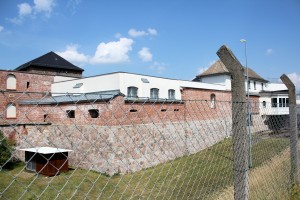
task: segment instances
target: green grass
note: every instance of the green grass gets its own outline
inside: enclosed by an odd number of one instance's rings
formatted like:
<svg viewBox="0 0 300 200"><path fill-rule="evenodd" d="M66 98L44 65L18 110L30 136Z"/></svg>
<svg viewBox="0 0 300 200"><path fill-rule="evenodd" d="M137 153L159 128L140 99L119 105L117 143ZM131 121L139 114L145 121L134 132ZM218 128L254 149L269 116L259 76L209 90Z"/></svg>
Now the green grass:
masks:
<svg viewBox="0 0 300 200"><path fill-rule="evenodd" d="M176 159L157 166L134 173L109 177L107 175L81 169L75 169L54 177L47 177L26 172L23 164L17 164L13 169L0 171L0 192L3 194L0 197L10 199L35 199L38 197L41 199L54 199L52 198L64 199L73 197L75 199L82 199L86 197L89 199L95 199L98 197L101 199L127 199L131 198L136 199L152 199L156 198L160 199L164 198L169 199L183 199L210 198L214 195L219 193L233 184L232 155L232 143L230 139L226 139L213 146L198 153ZM272 138L263 140L253 146L253 169L265 164L273 157L281 152L289 146L289 139Z"/></svg>

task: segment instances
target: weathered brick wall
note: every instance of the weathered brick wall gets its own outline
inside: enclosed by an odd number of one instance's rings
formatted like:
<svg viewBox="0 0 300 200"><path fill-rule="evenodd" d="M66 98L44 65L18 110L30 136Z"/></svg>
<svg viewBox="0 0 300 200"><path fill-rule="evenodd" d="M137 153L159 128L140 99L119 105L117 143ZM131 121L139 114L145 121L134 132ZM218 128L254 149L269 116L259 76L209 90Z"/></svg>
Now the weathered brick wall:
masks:
<svg viewBox="0 0 300 200"><path fill-rule="evenodd" d="M24 73L15 71L0 71L0 109L0 113L1 117L0 124L15 123L22 123L18 118L22 115L19 111L20 107L17 102L22 100L29 99L40 99L46 96L46 92L51 92L51 85L53 82L54 76L43 75L37 74ZM14 103L17 108L17 119L6 119L6 106L10 103ZM13 74L16 78L16 90L7 90L6 82L8 74ZM36 93L29 93L34 92Z"/></svg>

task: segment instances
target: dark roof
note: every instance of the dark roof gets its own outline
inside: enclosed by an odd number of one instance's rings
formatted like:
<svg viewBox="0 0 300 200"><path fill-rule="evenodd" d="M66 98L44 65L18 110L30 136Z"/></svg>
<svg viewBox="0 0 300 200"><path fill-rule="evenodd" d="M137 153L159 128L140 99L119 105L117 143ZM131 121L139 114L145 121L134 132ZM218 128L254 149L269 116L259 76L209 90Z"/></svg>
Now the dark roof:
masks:
<svg viewBox="0 0 300 200"><path fill-rule="evenodd" d="M222 62L220 59L213 64L205 71L199 75L196 76L196 80L198 78L209 76L220 75L226 74L230 75L230 73L228 69L226 67ZM264 82L268 82L268 81L264 79L260 76L254 71L250 68L248 66L248 75L250 79L259 80ZM245 74L246 73L246 69L244 66L245 70ZM246 77L246 74L245 75Z"/></svg>
<svg viewBox="0 0 300 200"><path fill-rule="evenodd" d="M53 96L48 98L32 100L25 100L18 102L21 105L56 105L64 103L70 103L74 104L75 103L84 103L88 102L89 103L91 102L102 101L106 102L111 100L117 96L125 96L118 90L113 90L111 91L104 91L92 93L74 94L67 94L59 96Z"/></svg>
<svg viewBox="0 0 300 200"><path fill-rule="evenodd" d="M63 69L68 70L77 71L81 72L84 71L83 69L76 66L71 63L55 53L51 51L51 52L48 53L43 55L24 64L19 66L14 70L21 71L25 71L28 67L32 66L39 67L53 68L58 69Z"/></svg>

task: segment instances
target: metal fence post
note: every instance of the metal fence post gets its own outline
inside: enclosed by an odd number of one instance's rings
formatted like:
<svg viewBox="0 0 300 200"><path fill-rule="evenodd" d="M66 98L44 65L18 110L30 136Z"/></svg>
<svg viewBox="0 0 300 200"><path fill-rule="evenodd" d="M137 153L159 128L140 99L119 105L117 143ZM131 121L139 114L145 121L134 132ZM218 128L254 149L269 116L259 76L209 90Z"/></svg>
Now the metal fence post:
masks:
<svg viewBox="0 0 300 200"><path fill-rule="evenodd" d="M290 173L291 181L292 184L299 184L299 161L298 144L297 123L297 112L296 97L296 93L295 86L289 78L284 74L280 77L281 79L288 89L289 103L289 107L290 127L290 131L289 129L290 135L290 153L291 169Z"/></svg>
<svg viewBox="0 0 300 200"><path fill-rule="evenodd" d="M231 74L232 78L231 84L232 92L232 115L233 147L233 157L234 161L233 165L234 173L234 200L245 200L249 199L249 186L248 157L247 122L247 106L245 88L244 69L232 52L227 46L223 45L218 51L217 54L223 63Z"/></svg>

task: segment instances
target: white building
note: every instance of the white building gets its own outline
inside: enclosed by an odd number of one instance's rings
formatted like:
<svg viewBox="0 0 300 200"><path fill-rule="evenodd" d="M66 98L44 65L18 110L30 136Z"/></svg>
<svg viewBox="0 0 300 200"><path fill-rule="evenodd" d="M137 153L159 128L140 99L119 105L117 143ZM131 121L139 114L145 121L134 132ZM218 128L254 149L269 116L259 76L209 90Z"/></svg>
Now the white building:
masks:
<svg viewBox="0 0 300 200"><path fill-rule="evenodd" d="M245 89L247 92L247 84L249 87L249 96L259 96L259 101L261 106L260 113L262 115L286 115L289 113L288 104L289 104L287 87L282 83L271 83L260 76L250 68L248 68L248 85L246 77L247 70L245 67ZM222 85L224 85L226 89L231 88L231 76L228 70L222 62L219 60L210 67L205 71L196 77L193 81L197 81L205 83L216 83Z"/></svg>
<svg viewBox="0 0 300 200"><path fill-rule="evenodd" d="M128 98L140 98L163 99L172 99L181 100L181 94L180 90L185 87L192 88L208 89L220 91L229 90L231 89L222 84L206 83L183 80L165 78L131 73L123 72L116 72L112 73L94 76L69 80L53 83L51 90L53 96L56 96L67 93L93 93L101 91L113 91L118 90L122 93Z"/></svg>

